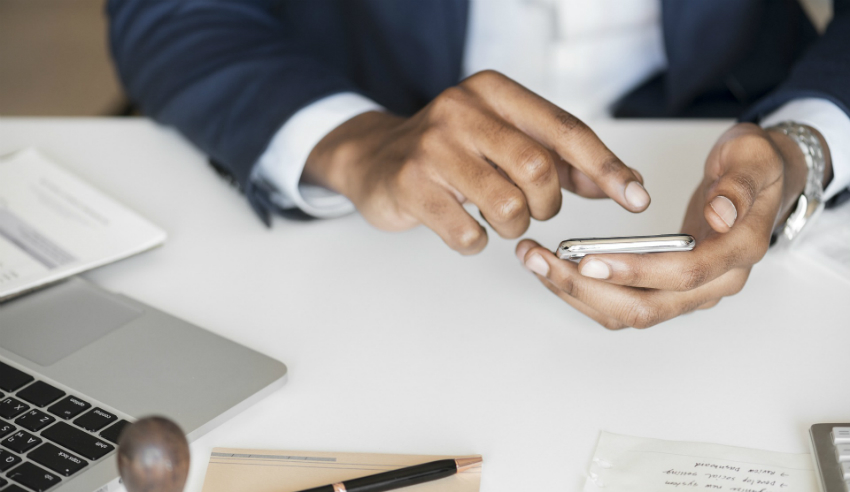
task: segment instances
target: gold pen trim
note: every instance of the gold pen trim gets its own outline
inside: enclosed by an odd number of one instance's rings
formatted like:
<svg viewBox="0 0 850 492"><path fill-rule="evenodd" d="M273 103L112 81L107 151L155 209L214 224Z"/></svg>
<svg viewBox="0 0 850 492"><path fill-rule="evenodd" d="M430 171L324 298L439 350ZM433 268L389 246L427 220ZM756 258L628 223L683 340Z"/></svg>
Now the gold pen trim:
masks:
<svg viewBox="0 0 850 492"><path fill-rule="evenodd" d="M474 457L472 458L458 458L454 460L457 468L458 473L465 471L481 463L484 460L480 457Z"/></svg>

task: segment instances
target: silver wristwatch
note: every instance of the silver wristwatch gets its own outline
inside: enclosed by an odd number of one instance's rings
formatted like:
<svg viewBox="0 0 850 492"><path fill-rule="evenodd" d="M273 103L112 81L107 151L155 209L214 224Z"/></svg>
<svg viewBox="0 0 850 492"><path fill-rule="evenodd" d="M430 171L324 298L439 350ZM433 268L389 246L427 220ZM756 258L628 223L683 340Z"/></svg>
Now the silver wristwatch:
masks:
<svg viewBox="0 0 850 492"><path fill-rule="evenodd" d="M801 232L808 223L814 220L824 207L823 193L824 191L823 184L825 168L825 158L822 144L815 134L807 127L796 122L786 121L766 129L782 132L796 142L803 154L808 169L806 184L803 192L798 199L796 207L785 223L774 232L777 244L789 242L799 237Z"/></svg>

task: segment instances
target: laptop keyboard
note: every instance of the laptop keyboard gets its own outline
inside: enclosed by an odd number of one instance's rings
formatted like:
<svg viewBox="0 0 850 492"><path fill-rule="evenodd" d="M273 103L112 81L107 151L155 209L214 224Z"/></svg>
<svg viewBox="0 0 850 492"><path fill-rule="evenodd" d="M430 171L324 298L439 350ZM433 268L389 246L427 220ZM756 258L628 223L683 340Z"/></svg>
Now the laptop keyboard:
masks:
<svg viewBox="0 0 850 492"><path fill-rule="evenodd" d="M52 489L68 478L82 471L92 463L111 455L114 451L121 431L128 422L105 410L92 405L83 398L69 394L0 361L0 492L36 491L40 492Z"/></svg>

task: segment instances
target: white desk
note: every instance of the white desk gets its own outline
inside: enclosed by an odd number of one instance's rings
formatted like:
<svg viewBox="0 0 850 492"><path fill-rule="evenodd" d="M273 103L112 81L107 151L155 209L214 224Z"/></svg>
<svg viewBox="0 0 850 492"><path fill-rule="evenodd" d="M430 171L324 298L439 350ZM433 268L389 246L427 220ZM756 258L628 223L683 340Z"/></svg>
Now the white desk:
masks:
<svg viewBox="0 0 850 492"><path fill-rule="evenodd" d="M754 269L745 290L710 310L683 317L648 330L606 331L549 293L519 265L513 254L514 243L492 235L484 254L461 258L425 228L399 234L377 232L356 215L336 220L304 223L276 220L272 231L262 227L242 198L210 170L203 156L175 133L140 119L0 119L0 154L32 145L167 229L171 237L163 248L101 269L87 276L103 287L126 294L284 361L291 371L285 388L194 443L189 491L200 491L210 450L213 446L431 454L480 453L485 457L482 492L579 491L600 430L657 438L713 442L791 452L806 452L809 424L850 419L848 284L812 267L771 254ZM646 213L635 217L610 202L592 202L568 196L559 217L533 225L528 235L553 248L565 237L676 232L689 195L701 175L704 156L727 123L601 123L597 132L625 162L641 170L654 201Z"/></svg>

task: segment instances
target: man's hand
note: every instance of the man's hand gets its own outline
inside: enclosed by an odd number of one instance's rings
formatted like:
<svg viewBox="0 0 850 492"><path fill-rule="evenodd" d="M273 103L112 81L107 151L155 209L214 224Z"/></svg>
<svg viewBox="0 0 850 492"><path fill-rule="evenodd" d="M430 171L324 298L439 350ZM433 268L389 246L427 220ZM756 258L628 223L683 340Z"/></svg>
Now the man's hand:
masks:
<svg viewBox="0 0 850 492"><path fill-rule="evenodd" d="M452 248L464 254L478 253L487 243L486 231L461 205L468 200L476 205L487 222L504 238L517 238L528 228L530 219L547 220L561 209L561 187L585 197L610 197L631 212L640 212L649 205L650 197L644 189L640 175L623 164L583 122L497 72L481 72L446 90L410 119L376 112L362 114L343 124L321 140L309 156L302 179L328 187L348 197L369 222L384 230L404 230L422 223L436 232Z"/></svg>
<svg viewBox="0 0 850 492"><path fill-rule="evenodd" d="M696 246L693 251L661 254L621 254L586 256L578 265L559 259L532 240L523 240L515 249L519 258L551 291L582 312L610 329L629 327L645 328L696 309L712 307L723 297L738 293L745 284L752 266L762 258L768 249L772 230L788 216L805 185L807 170L803 155L796 143L780 132L767 132L752 124L738 124L724 134L711 151L706 162L704 178L691 198L681 231L695 236ZM827 181L831 178L831 163L827 153Z"/></svg>

